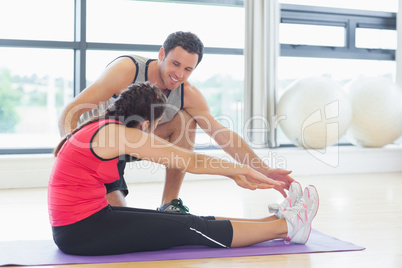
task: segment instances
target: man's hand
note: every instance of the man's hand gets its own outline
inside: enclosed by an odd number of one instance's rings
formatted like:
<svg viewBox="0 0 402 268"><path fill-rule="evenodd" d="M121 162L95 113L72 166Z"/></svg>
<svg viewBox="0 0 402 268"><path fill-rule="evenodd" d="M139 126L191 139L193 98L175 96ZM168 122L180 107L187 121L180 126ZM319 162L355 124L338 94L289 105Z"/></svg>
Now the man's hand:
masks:
<svg viewBox="0 0 402 268"><path fill-rule="evenodd" d="M289 190L290 185L294 180L293 178L288 175L293 171L291 171L280 169L266 169L266 170L263 174L269 178L279 182L283 182L283 184L275 186L274 189L278 190L286 199L287 193L283 190Z"/></svg>
<svg viewBox="0 0 402 268"><path fill-rule="evenodd" d="M237 185L243 188L252 190L261 189L269 189L276 188L274 189L280 188L280 189L284 187L284 182L278 181L276 181L270 178L268 178L254 169L250 168L249 173L245 175L241 175L229 176L231 178L235 181Z"/></svg>

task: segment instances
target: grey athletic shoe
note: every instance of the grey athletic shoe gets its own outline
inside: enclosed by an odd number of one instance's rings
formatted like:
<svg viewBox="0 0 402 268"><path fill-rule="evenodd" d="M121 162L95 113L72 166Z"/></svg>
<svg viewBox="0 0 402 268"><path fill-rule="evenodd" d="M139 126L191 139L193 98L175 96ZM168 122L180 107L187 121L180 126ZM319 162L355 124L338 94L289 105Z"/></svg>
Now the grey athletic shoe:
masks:
<svg viewBox="0 0 402 268"><path fill-rule="evenodd" d="M158 211L174 213L189 213L189 208L183 204L183 201L179 198L180 199L175 199L173 200L169 203L162 205L158 208L157 209Z"/></svg>

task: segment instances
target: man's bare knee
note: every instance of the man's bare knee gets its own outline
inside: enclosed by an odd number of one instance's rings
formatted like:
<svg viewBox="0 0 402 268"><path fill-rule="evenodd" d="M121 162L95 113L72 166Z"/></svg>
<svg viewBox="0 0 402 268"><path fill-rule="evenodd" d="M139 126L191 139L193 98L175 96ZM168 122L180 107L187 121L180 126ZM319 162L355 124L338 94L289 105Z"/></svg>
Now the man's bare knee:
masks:
<svg viewBox="0 0 402 268"><path fill-rule="evenodd" d="M193 149L195 140L196 126L197 126L196 122L192 116L184 110L180 110L174 117L171 121L162 124L155 129L154 133L160 137L163 138L176 145L188 149Z"/></svg>
<svg viewBox="0 0 402 268"><path fill-rule="evenodd" d="M196 129L196 122L192 116L190 114L183 110L182 110L176 115L181 118L180 119L180 123L177 123L174 131L171 137L171 142L187 149L191 149L192 150L194 146Z"/></svg>
<svg viewBox="0 0 402 268"><path fill-rule="evenodd" d="M179 129L184 130L188 130L195 129L196 127L196 122L194 118L186 111L184 110L180 110L174 117L171 121L171 125L173 126L173 130L175 131Z"/></svg>
<svg viewBox="0 0 402 268"><path fill-rule="evenodd" d="M197 123L196 125L196 120L187 112L183 110L182 111L182 112L184 116L186 123L186 128L189 129L193 129L195 130Z"/></svg>

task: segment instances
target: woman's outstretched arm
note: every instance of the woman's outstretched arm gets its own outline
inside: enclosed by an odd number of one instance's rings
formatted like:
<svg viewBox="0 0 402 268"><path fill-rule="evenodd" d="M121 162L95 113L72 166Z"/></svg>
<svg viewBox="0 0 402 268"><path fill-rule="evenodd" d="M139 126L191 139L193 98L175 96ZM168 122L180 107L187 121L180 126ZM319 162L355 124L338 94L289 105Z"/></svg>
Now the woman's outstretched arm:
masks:
<svg viewBox="0 0 402 268"><path fill-rule="evenodd" d="M199 174L224 175L231 178L241 187L253 190L260 189L274 188L282 183L268 178L247 165L237 163L194 152L174 145L158 137L135 128L128 128L122 125L110 124L100 129L93 140L93 148L95 153L103 158L108 159L125 154L129 154L135 157L164 165L167 167L176 168L188 173Z"/></svg>

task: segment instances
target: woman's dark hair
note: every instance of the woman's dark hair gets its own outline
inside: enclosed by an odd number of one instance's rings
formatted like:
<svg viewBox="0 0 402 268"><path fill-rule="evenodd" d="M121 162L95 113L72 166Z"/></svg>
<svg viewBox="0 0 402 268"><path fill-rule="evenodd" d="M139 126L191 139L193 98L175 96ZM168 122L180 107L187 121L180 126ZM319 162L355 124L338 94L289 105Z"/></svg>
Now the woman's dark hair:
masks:
<svg viewBox="0 0 402 268"><path fill-rule="evenodd" d="M135 128L143 122L149 120L152 127L153 123L162 116L165 109L166 99L165 95L156 86L149 83L149 82L142 83L132 84L120 94L116 101L108 107L103 115L91 119L75 129L64 137L60 142L54 151L54 155L56 156L68 138L88 124L104 119L114 119L120 121L127 127Z"/></svg>
<svg viewBox="0 0 402 268"><path fill-rule="evenodd" d="M165 53L165 57L167 56L170 51L178 46L182 47L185 50L189 53L196 53L198 56L198 60L197 65L200 63L203 57L203 52L204 46L200 39L194 34L190 32L185 32L179 31L173 33L169 35L163 44L164 49Z"/></svg>

